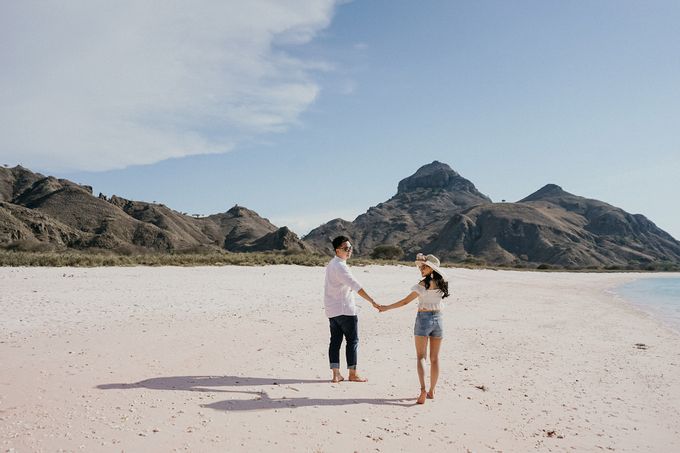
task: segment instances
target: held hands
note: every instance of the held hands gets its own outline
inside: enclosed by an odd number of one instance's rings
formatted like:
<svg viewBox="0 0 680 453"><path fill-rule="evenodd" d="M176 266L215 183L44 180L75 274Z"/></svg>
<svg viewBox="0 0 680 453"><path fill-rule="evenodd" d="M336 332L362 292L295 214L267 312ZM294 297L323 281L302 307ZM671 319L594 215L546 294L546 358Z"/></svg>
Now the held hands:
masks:
<svg viewBox="0 0 680 453"><path fill-rule="evenodd" d="M371 302L373 307L379 311L381 313L387 310L387 307L379 304L374 301L372 302Z"/></svg>
<svg viewBox="0 0 680 453"><path fill-rule="evenodd" d="M380 313L387 311L389 308L387 306L378 304L374 301L375 302L372 302L373 307L377 309Z"/></svg>

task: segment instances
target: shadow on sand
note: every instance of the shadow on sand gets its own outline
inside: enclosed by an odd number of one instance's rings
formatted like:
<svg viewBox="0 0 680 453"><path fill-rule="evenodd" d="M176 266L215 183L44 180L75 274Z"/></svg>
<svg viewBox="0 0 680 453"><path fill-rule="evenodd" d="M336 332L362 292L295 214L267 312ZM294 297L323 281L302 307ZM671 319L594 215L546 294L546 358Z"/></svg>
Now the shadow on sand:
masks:
<svg viewBox="0 0 680 453"><path fill-rule="evenodd" d="M223 387L260 386L319 383L330 382L327 380L283 379L267 378L260 378L233 376L172 376L170 377L163 377L153 378L134 383L127 383L105 384L96 387L100 389L127 389L142 388L158 390L174 390L208 392L216 392L227 391L219 388Z"/></svg>
<svg viewBox="0 0 680 453"><path fill-rule="evenodd" d="M336 406L362 404L399 406L408 407L415 405L415 398L412 399L414 403L408 403L406 399L355 398L338 399L325 399L301 397L285 398L271 398L264 392L260 392L258 398L245 400L225 400L209 404L203 404L201 407L224 411L244 411L255 410L296 408L300 407L329 406Z"/></svg>
<svg viewBox="0 0 680 453"><path fill-rule="evenodd" d="M302 384L329 383L329 380L286 379L264 378L232 376L173 376L153 378L133 383L115 383L98 385L97 389L108 390L118 390L143 388L157 390L165 390L234 393L254 395L254 399L232 399L201 405L202 407L225 411L241 411L292 408L315 406L335 406L361 404L407 406L413 406L415 402L409 404L410 399L351 398L339 399L326 399L299 397L270 398L266 391L233 390L234 387L268 386ZM291 387L295 392L300 390ZM350 383L340 385L355 385Z"/></svg>

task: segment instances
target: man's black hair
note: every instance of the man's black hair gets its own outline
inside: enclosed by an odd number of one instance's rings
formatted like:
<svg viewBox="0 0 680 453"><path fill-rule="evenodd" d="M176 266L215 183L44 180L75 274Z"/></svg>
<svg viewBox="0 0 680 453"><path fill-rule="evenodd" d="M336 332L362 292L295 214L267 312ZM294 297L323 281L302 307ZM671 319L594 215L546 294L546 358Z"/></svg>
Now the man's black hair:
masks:
<svg viewBox="0 0 680 453"><path fill-rule="evenodd" d="M334 250L338 249L345 242L349 241L349 238L341 235L342 236L338 236L332 240L332 243Z"/></svg>

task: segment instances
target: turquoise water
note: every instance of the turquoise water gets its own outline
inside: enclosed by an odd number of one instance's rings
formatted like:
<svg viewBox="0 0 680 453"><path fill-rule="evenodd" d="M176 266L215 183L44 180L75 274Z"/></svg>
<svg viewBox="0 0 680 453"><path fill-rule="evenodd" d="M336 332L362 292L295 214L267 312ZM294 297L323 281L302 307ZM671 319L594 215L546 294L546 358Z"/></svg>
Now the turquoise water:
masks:
<svg viewBox="0 0 680 453"><path fill-rule="evenodd" d="M676 330L680 331L680 278L676 277L662 277L660 278L642 278L618 287L616 292L643 310L648 312L657 317Z"/></svg>

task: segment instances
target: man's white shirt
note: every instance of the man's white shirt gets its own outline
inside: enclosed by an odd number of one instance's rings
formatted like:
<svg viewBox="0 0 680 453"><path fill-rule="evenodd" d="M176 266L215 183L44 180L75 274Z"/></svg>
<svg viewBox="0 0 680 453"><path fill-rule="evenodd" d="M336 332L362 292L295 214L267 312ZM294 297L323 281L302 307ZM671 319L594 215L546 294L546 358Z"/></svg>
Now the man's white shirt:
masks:
<svg viewBox="0 0 680 453"><path fill-rule="evenodd" d="M354 278L345 260L343 260L336 256L329 263L326 268L325 284L324 291L324 303L326 315L330 318L342 315L353 316L357 315L357 309L354 297L354 293L359 291L362 287L360 283Z"/></svg>

